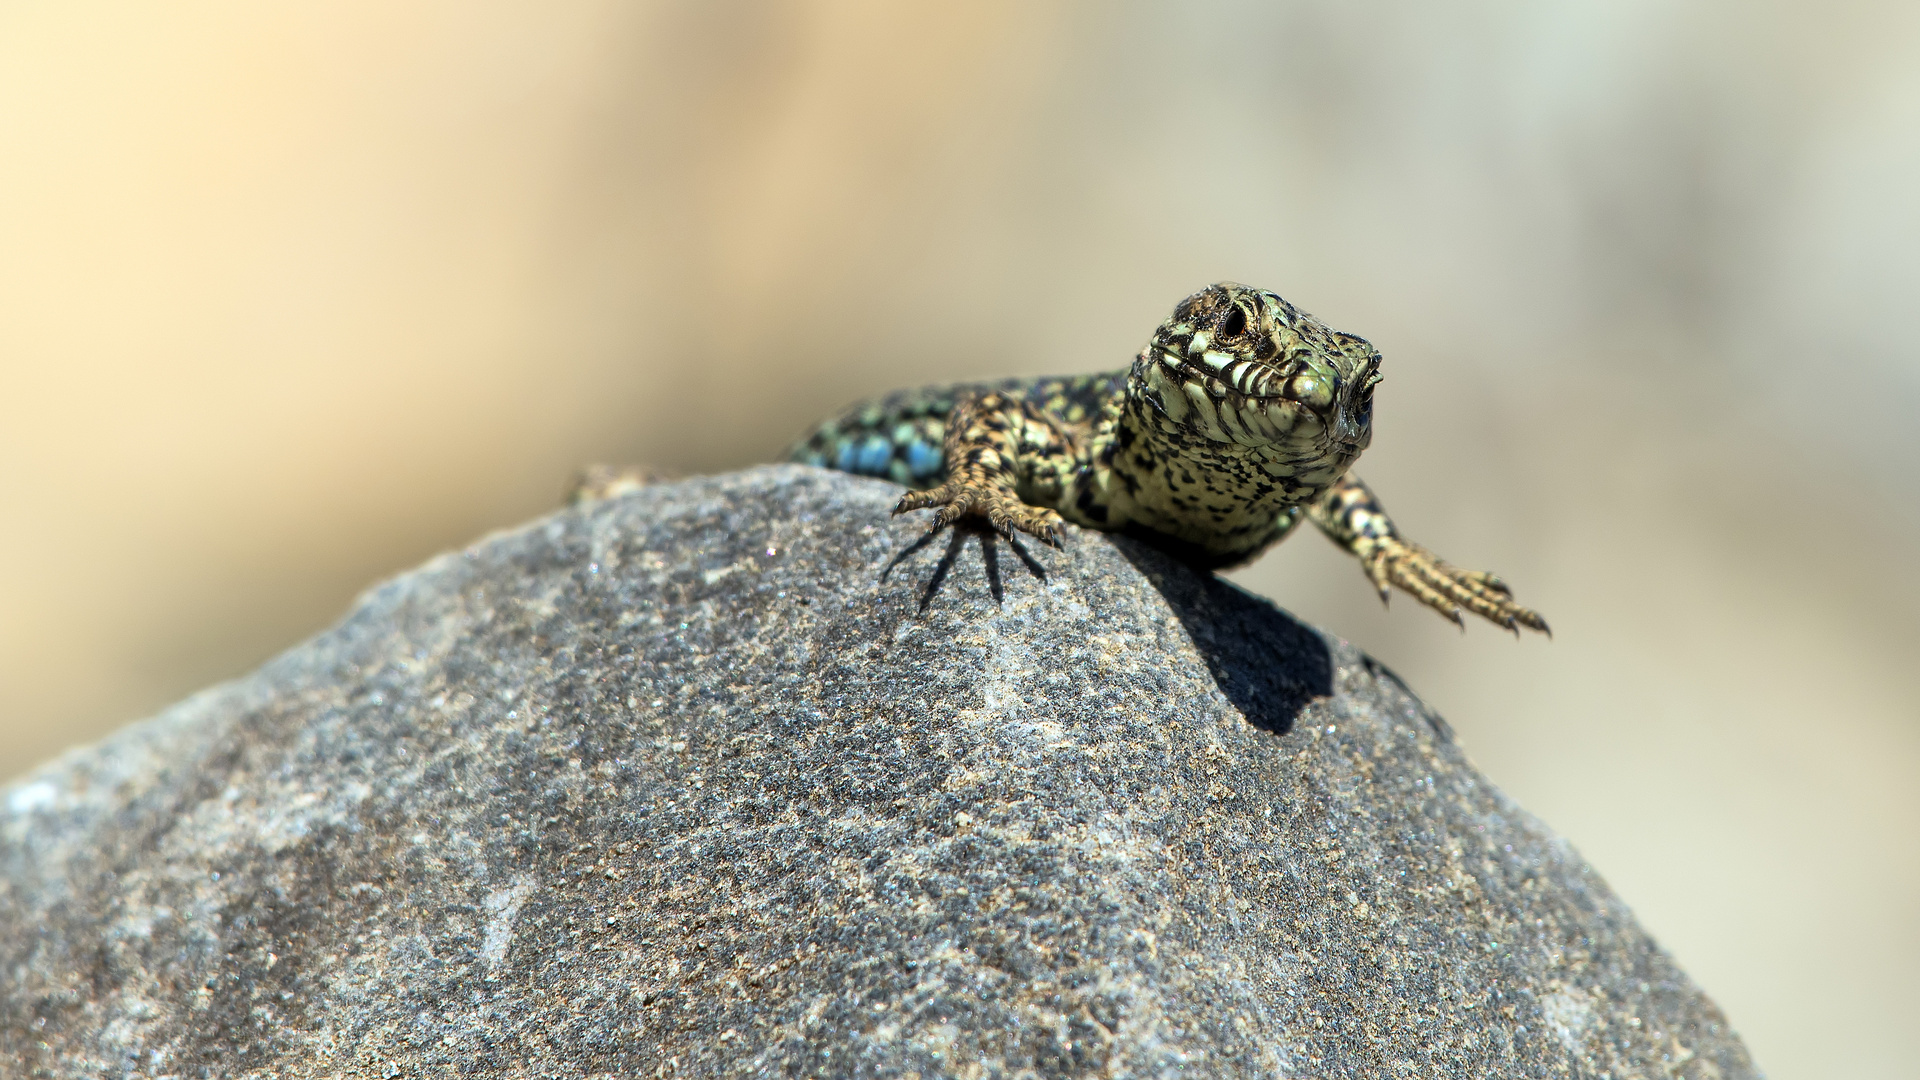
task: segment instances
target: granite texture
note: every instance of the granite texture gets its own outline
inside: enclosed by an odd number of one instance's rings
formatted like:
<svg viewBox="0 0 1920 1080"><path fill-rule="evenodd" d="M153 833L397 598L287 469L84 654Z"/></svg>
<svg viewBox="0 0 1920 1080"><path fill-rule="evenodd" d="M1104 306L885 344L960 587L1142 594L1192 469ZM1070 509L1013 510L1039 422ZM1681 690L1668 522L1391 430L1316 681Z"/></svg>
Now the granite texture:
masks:
<svg viewBox="0 0 1920 1080"><path fill-rule="evenodd" d="M494 536L372 590L342 624L268 664L0 791L0 1076L174 1076L1739 1077L1757 1075L1728 1021L1648 937L1585 861L1477 774L1438 718L1379 664L1242 591L1127 540L1074 531L1064 553L964 535L912 548L918 525L886 516L898 490L885 484L789 465L655 487Z"/></svg>

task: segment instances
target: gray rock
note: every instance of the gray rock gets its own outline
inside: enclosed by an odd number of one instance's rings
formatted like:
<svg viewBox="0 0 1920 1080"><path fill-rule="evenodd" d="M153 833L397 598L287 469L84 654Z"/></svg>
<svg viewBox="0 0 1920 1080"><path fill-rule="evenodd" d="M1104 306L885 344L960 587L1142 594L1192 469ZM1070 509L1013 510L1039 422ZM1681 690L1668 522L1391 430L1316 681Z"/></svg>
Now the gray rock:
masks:
<svg viewBox="0 0 1920 1080"><path fill-rule="evenodd" d="M1755 1076L1726 1019L1641 930L1588 864L1476 773L1437 717L1380 665L1253 597L1127 540L1075 532L1065 553L966 536L909 551L918 523L889 520L890 486L795 466L655 487L492 537L373 590L342 624L261 669L47 767L0 793L0 1025L5 1076L1431 1076Z"/></svg>

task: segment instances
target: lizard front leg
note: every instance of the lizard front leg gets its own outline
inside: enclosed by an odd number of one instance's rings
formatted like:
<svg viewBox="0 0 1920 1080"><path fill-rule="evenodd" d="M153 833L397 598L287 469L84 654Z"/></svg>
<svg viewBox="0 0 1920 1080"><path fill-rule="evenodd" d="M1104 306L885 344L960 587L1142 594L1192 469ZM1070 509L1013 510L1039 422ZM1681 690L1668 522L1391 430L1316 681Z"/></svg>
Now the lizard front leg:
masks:
<svg viewBox="0 0 1920 1080"><path fill-rule="evenodd" d="M1350 472L1307 508L1308 515L1332 540L1356 556L1385 603L1391 586L1397 586L1462 626L1461 607L1470 610L1518 634L1518 625L1550 634L1549 626L1538 613L1516 604L1507 585L1492 573L1455 568L1421 546L1403 539L1373 493Z"/></svg>
<svg viewBox="0 0 1920 1080"><path fill-rule="evenodd" d="M939 507L929 531L937 531L965 517L981 517L1005 537L1017 529L1060 547L1064 524L1058 512L1046 506L1029 503L1021 494L1037 498L1058 497L1063 464L1073 459L1073 443L1059 427L1016 396L991 391L959 402L948 417L943 445L946 474L943 484L928 490L909 492L894 509L895 514L931 507Z"/></svg>

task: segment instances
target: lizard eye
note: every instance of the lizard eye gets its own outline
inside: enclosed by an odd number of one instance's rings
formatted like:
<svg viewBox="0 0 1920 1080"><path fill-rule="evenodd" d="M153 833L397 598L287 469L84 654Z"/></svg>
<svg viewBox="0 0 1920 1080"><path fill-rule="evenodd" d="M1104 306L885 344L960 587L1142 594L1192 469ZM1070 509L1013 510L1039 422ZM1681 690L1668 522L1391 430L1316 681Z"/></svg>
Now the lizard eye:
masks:
<svg viewBox="0 0 1920 1080"><path fill-rule="evenodd" d="M1222 320L1217 330L1218 334L1223 337L1233 337L1244 333L1247 327L1247 318L1245 309L1235 304Z"/></svg>

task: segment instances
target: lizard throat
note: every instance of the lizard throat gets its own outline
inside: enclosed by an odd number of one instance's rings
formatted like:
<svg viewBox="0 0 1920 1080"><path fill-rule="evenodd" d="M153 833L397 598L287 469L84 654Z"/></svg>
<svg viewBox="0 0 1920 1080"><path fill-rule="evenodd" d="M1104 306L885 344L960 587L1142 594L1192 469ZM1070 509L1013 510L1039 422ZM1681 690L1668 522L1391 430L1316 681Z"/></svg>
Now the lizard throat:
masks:
<svg viewBox="0 0 1920 1080"><path fill-rule="evenodd" d="M1213 438L1213 426L1228 434L1251 426L1232 417L1232 402L1216 404L1211 426L1167 406L1170 394L1155 394L1152 377L1130 379L1126 403L1117 424L1111 460L1114 492L1128 522L1177 540L1211 561L1228 563L1252 556L1292 523L1292 509L1314 501L1342 476L1359 453L1360 446L1337 438L1302 405L1283 403L1301 413L1277 439ZM1175 389L1195 412L1193 395Z"/></svg>

